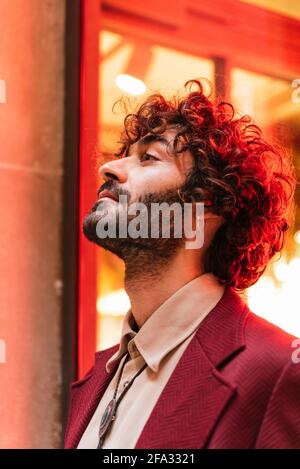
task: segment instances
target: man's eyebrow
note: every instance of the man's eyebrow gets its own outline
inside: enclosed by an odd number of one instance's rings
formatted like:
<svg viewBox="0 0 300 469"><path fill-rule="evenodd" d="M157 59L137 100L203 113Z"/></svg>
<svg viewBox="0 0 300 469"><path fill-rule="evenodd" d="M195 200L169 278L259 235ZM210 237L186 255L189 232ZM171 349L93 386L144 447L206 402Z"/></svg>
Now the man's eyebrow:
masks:
<svg viewBox="0 0 300 469"><path fill-rule="evenodd" d="M170 145L169 144L169 140L163 136L162 135L154 134L149 134L147 135L146 135L136 142L137 146L140 147L144 145L147 145L154 142L158 142L163 144L166 146ZM129 145L126 150L125 156L126 158L129 154L129 152L131 145Z"/></svg>

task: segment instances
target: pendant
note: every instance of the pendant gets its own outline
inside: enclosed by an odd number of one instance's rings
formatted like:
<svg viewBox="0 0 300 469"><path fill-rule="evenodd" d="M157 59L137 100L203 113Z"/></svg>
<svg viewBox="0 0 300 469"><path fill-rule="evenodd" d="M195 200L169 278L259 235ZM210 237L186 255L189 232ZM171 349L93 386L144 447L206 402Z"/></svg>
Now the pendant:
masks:
<svg viewBox="0 0 300 469"><path fill-rule="evenodd" d="M102 417L99 430L99 437L100 441L103 438L110 426L115 417L116 401L115 399L112 399L107 406Z"/></svg>

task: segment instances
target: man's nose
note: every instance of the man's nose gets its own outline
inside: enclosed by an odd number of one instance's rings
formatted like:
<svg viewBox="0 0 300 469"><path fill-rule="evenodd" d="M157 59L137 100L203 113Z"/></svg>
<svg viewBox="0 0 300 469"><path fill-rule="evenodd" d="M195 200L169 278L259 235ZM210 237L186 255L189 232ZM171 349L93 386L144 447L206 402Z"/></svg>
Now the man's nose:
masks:
<svg viewBox="0 0 300 469"><path fill-rule="evenodd" d="M117 182L122 183L126 182L127 178L127 172L124 163L121 158L120 160L116 160L108 162L104 164L99 168L98 172L99 174L105 181L112 180L119 181Z"/></svg>

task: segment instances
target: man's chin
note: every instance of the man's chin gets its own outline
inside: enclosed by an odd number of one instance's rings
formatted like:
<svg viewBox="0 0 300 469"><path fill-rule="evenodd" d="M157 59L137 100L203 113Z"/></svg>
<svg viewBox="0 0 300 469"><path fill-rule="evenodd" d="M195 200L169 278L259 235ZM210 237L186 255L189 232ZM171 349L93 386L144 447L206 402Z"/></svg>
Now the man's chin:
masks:
<svg viewBox="0 0 300 469"><path fill-rule="evenodd" d="M98 210L99 211L93 211L88 214L85 218L83 224L83 232L85 236L89 241L94 243L99 246L112 252L122 258L122 252L121 254L122 249L118 246L120 242L117 238L113 239L108 237L106 238L102 238L97 235L97 225L103 216L103 212ZM103 229L105 230L108 225L104 225Z"/></svg>
<svg viewBox="0 0 300 469"><path fill-rule="evenodd" d="M98 223L101 219L103 215L98 211L92 211L84 218L83 225L83 232L85 236L88 240L97 244L99 244L99 238L96 231L97 225Z"/></svg>

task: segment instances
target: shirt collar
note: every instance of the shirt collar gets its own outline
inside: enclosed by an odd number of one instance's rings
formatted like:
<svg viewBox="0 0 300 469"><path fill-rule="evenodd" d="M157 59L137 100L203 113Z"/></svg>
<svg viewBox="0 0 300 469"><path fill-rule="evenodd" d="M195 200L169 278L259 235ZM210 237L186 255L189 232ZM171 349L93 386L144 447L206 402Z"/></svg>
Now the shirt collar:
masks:
<svg viewBox="0 0 300 469"><path fill-rule="evenodd" d="M138 331L130 308L124 318L119 349L114 356L110 358L106 365L107 371L110 371L112 365L116 360L120 360L129 350L131 354L133 349L137 349L149 367L156 373L159 369L160 363L167 354L178 346L194 332L199 326L201 322L220 300L224 293L225 287L219 283L218 278L211 273L207 273L199 276L187 283L167 299L163 304L159 306Z"/></svg>

